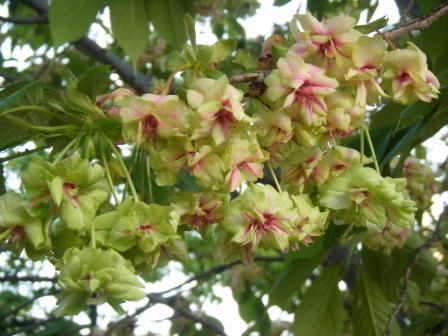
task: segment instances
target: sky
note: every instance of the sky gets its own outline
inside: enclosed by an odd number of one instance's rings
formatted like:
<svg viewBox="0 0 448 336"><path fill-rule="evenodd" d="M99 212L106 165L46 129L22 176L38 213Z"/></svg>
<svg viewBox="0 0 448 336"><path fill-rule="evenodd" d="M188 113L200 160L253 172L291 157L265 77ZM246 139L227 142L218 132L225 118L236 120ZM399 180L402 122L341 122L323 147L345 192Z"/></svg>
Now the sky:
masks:
<svg viewBox="0 0 448 336"><path fill-rule="evenodd" d="M253 17L239 21L245 27L248 38L271 35L274 23L279 24L287 23L297 11L304 14L306 7L306 1L294 0L281 7L272 6L274 0L261 0L261 6ZM228 335L240 335L246 328L246 324L238 314L238 307L232 296L230 289L217 285L212 290L223 301L219 304L207 301L200 309L221 320ZM147 331L167 335L171 324L167 319L172 315L173 310L164 305L157 304L141 315L137 323L137 333L142 335ZM146 285L147 292L156 292L171 288L187 279L186 275L182 273L180 265L174 262L169 267L170 271L169 275L156 283ZM386 15L389 19L389 24L397 23L399 16L394 0L380 0L378 8L374 14L372 21ZM429 159L435 163L445 159L440 153L441 148L447 149L438 136L427 141ZM197 29L198 34L197 38L198 44L213 44L216 40L206 20L206 24L198 24ZM117 318L117 314L109 307L105 305L99 307L99 314L106 316L99 321L101 327L105 328L108 322ZM49 297L45 297L39 300L41 308L37 308L33 311L37 316L44 317L43 308L49 309L55 306L55 300ZM27 47L15 50L13 57L19 59L19 64L8 64L18 66L24 66L27 58L33 53ZM101 29L98 25L93 27L90 36L103 46L110 42L110 37L103 35ZM269 313L272 319L279 318L292 321L292 316L284 313L276 307L271 307ZM17 189L20 183L18 177L10 175L7 181L9 189ZM53 276L55 271L51 264L45 263L40 275L45 276ZM131 312L136 308L147 303L143 301L138 303L126 303L124 307L125 311ZM89 323L88 317L83 313L76 316L75 320L79 323ZM440 213L442 206L442 198L435 200L435 214ZM8 16L5 6L0 6L0 15ZM105 25L110 25L107 15L104 15ZM365 23L366 17L362 15L360 25ZM0 254L0 268L4 261ZM339 288L343 289L345 284L341 283ZM28 149L32 149L32 144L28 144ZM26 286L20 290L26 292Z"/></svg>

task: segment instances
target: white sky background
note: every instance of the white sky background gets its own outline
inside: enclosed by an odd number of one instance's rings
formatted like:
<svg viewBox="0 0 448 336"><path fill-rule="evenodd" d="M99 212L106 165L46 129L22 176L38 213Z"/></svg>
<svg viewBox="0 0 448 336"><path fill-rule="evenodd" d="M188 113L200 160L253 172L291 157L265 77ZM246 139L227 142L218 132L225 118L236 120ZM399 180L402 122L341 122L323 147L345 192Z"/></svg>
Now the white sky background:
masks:
<svg viewBox="0 0 448 336"><path fill-rule="evenodd" d="M273 6L273 0L260 0L261 6L254 17L239 21L245 28L248 39L260 36L269 36L272 32L273 24L283 24L288 22L297 11L304 13L306 9L306 1L294 0L282 7ZM222 303L205 302L201 309L208 314L221 320L228 335L241 335L246 328L246 324L238 314L238 306L231 296L231 289L216 285L213 290L216 295L222 298ZM170 317L174 311L164 305L156 305L142 314L138 321L136 332L142 335L147 331L167 336L170 325L169 320L159 321ZM175 263L171 263L170 274L157 283L146 285L147 292L156 292L171 288L187 279L186 275L182 273L180 265ZM447 155L445 146L438 136L426 142L429 161L436 163L441 163ZM379 6L372 19L377 19L383 16L388 16L390 25L399 21L399 14L394 1L388 0L379 0ZM20 68L26 66L26 59L32 55L32 50L27 46L15 49L12 56L19 62L5 62L4 66L16 66ZM197 40L199 44L211 44L217 40L207 24L198 24L196 28L198 33ZM100 25L94 24L89 35L101 46L104 47L111 42L110 36L106 36ZM105 328L108 322L117 318L117 314L109 307L105 305L99 307L100 321L100 327ZM272 319L280 318L291 321L292 316L285 316L277 307L268 309ZM7 187L11 189L17 189L20 185L19 177L10 175L7 180ZM55 306L55 300L49 297L39 299L40 305L48 310ZM55 274L52 264L46 263L40 275L51 276ZM123 308L129 313L146 302L137 303L126 303ZM442 198L438 197L435 201L434 213L438 215L441 211L443 204ZM88 317L84 314L80 314L74 318L79 323L89 323ZM44 317L43 308L33 310L37 316ZM0 6L0 15L7 16L7 10L5 6ZM110 26L108 15L104 15L104 25ZM5 258L0 253L0 267L4 266ZM366 15L362 15L360 24L365 24ZM19 289L26 294L26 286ZM7 53L7 45L2 52ZM445 153L441 156L441 148Z"/></svg>

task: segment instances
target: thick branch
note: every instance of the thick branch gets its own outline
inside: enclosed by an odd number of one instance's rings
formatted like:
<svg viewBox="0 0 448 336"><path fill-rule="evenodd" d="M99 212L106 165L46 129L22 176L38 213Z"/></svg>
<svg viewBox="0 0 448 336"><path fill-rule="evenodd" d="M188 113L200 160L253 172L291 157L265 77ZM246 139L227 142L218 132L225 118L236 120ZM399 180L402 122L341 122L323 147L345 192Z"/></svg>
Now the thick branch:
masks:
<svg viewBox="0 0 448 336"><path fill-rule="evenodd" d="M383 336L389 336L392 324L403 305L408 292L409 280L411 273L417 262L420 255L432 245L436 241L440 238L440 231L442 223L444 222L448 215L448 206L446 206L443 212L440 216L437 222L434 230L427 240L418 248L413 258L408 265L405 270L402 289L401 288L399 299L397 303L389 316L389 317Z"/></svg>
<svg viewBox="0 0 448 336"><path fill-rule="evenodd" d="M101 63L111 66L124 81L139 93L143 93L148 91L148 78L143 74L134 72L131 66L114 54L102 48L92 40L87 37L84 37L79 40L72 43L79 51ZM21 0L24 4L28 6L38 13L41 17L46 18L48 17L48 5L46 1L38 0Z"/></svg>
<svg viewBox="0 0 448 336"><path fill-rule="evenodd" d="M3 22L17 24L44 24L48 23L48 19L45 17L39 17L41 16L36 17L22 18L10 17L6 17L0 16L0 22Z"/></svg>
<svg viewBox="0 0 448 336"><path fill-rule="evenodd" d="M406 33L416 30L423 30L429 27L433 23L448 13L448 2L437 6L427 14L419 18L410 21L396 28L381 34L387 39L393 39L398 37Z"/></svg>

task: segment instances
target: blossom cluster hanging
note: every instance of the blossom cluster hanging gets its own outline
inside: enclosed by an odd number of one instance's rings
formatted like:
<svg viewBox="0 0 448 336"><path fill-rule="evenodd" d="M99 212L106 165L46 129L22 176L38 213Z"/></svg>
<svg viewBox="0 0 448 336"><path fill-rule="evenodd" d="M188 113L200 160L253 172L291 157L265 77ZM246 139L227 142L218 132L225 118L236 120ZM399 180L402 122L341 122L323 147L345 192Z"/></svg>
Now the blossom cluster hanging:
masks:
<svg viewBox="0 0 448 336"><path fill-rule="evenodd" d="M417 206L428 207L427 186L433 183L429 173L411 159L405 161L405 174L414 201L409 198L405 178L382 177L366 125L365 111L368 105L379 105L384 98L406 105L418 99L427 102L438 96L438 80L428 69L425 55L411 42L406 49L388 50L381 36L366 36L355 29L356 20L347 16L337 16L320 22L308 13L296 18L302 29L293 25L294 42L265 79L266 91L261 97L248 101L241 90L230 84L226 75L209 78L192 73L184 84L184 92L179 95L149 93L139 96L124 87L97 98L98 111L121 124L121 135L111 138L101 133L100 148L109 148L94 160L76 152L76 146L61 152L52 163L35 156L21 178L26 191L24 198L14 193L7 193L0 198L0 239L6 239L10 247L19 252L24 246L28 256L35 259L50 258L60 272L59 281L62 290L57 314L75 314L87 304L107 302L117 309L122 301L141 299L144 295L135 273L156 266L161 257L184 260L187 256L183 233L191 229L203 236L217 234L217 255L223 258L240 258L248 263L259 249L273 249L285 252L313 243L314 237L324 234L330 222L364 228L366 246L387 252L404 242L413 223ZM168 205L141 201L115 144L129 144L144 152L147 158L147 180L152 172L158 186L174 186L180 174L187 174L194 178L198 191L175 189ZM108 161L118 161L118 169L126 179L125 199L120 201ZM342 145L340 141L357 132L361 135L361 152ZM364 136L369 145L372 158L364 155Z"/></svg>

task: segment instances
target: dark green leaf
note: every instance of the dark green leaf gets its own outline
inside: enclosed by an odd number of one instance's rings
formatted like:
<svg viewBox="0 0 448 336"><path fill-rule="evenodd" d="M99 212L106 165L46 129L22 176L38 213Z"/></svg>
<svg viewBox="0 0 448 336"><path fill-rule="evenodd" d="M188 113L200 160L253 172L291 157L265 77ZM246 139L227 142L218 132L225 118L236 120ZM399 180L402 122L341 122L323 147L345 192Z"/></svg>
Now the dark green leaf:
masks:
<svg viewBox="0 0 448 336"><path fill-rule="evenodd" d="M378 336L383 335L390 313L392 309L392 305L387 301L380 289L375 283L374 281L364 274L360 274L357 280L354 292L352 312L353 316L353 335L358 336ZM395 320L391 331L391 335L399 335L399 330L398 325Z"/></svg>
<svg viewBox="0 0 448 336"><path fill-rule="evenodd" d="M0 118L2 112L8 109L20 106L29 105L39 105L42 101L43 97L43 89L40 82L22 83L16 83L6 87L0 92ZM1 120L0 125L0 150L4 150L10 147L21 143L31 138L30 134L27 130L8 121L0 119ZM32 121L40 124L44 124L49 120L48 115L30 111L22 111L13 114L30 122Z"/></svg>
<svg viewBox="0 0 448 336"><path fill-rule="evenodd" d="M292 0L275 0L273 5L276 6L282 6L290 2Z"/></svg>
<svg viewBox="0 0 448 336"><path fill-rule="evenodd" d="M245 70L249 71L253 71L257 69L258 68L258 64L257 59L253 56L247 51L243 49L238 49L233 60L233 63L240 65Z"/></svg>
<svg viewBox="0 0 448 336"><path fill-rule="evenodd" d="M294 335L298 336L302 335L311 336L336 336L341 334L344 319L343 316L344 315L341 294L338 288L339 276L339 266L333 266L325 269L319 277L314 281L309 289L305 293L295 313L293 328Z"/></svg>
<svg viewBox="0 0 448 336"><path fill-rule="evenodd" d="M158 0L149 0L147 3L147 8L150 19L157 33L169 43L178 49L180 49L187 38L187 34L183 20L187 10L182 0L166 0L162 1Z"/></svg>
<svg viewBox="0 0 448 336"><path fill-rule="evenodd" d="M79 77L78 88L79 90L88 96L94 101L97 96L105 93L108 91L110 83L109 74L109 67L104 65L98 65L100 66L95 66L89 69L86 73Z"/></svg>
<svg viewBox="0 0 448 336"><path fill-rule="evenodd" d="M56 0L52 0L49 9L49 25L54 44L57 46L67 42L75 41L84 36L87 32L89 27L95 18L97 13L101 8L103 4L103 0L82 0L78 1Z"/></svg>
<svg viewBox="0 0 448 336"><path fill-rule="evenodd" d="M145 0L128 0L124 1L120 0L109 0L110 14L113 35L129 57L134 65L134 67L139 56L144 49L148 41L149 29L148 20L145 9Z"/></svg>
<svg viewBox="0 0 448 336"><path fill-rule="evenodd" d="M272 288L269 294L269 305L280 305L292 295L297 292L300 287L320 263L323 257L319 256L315 258L302 260L295 260L288 265L286 269L280 276Z"/></svg>

